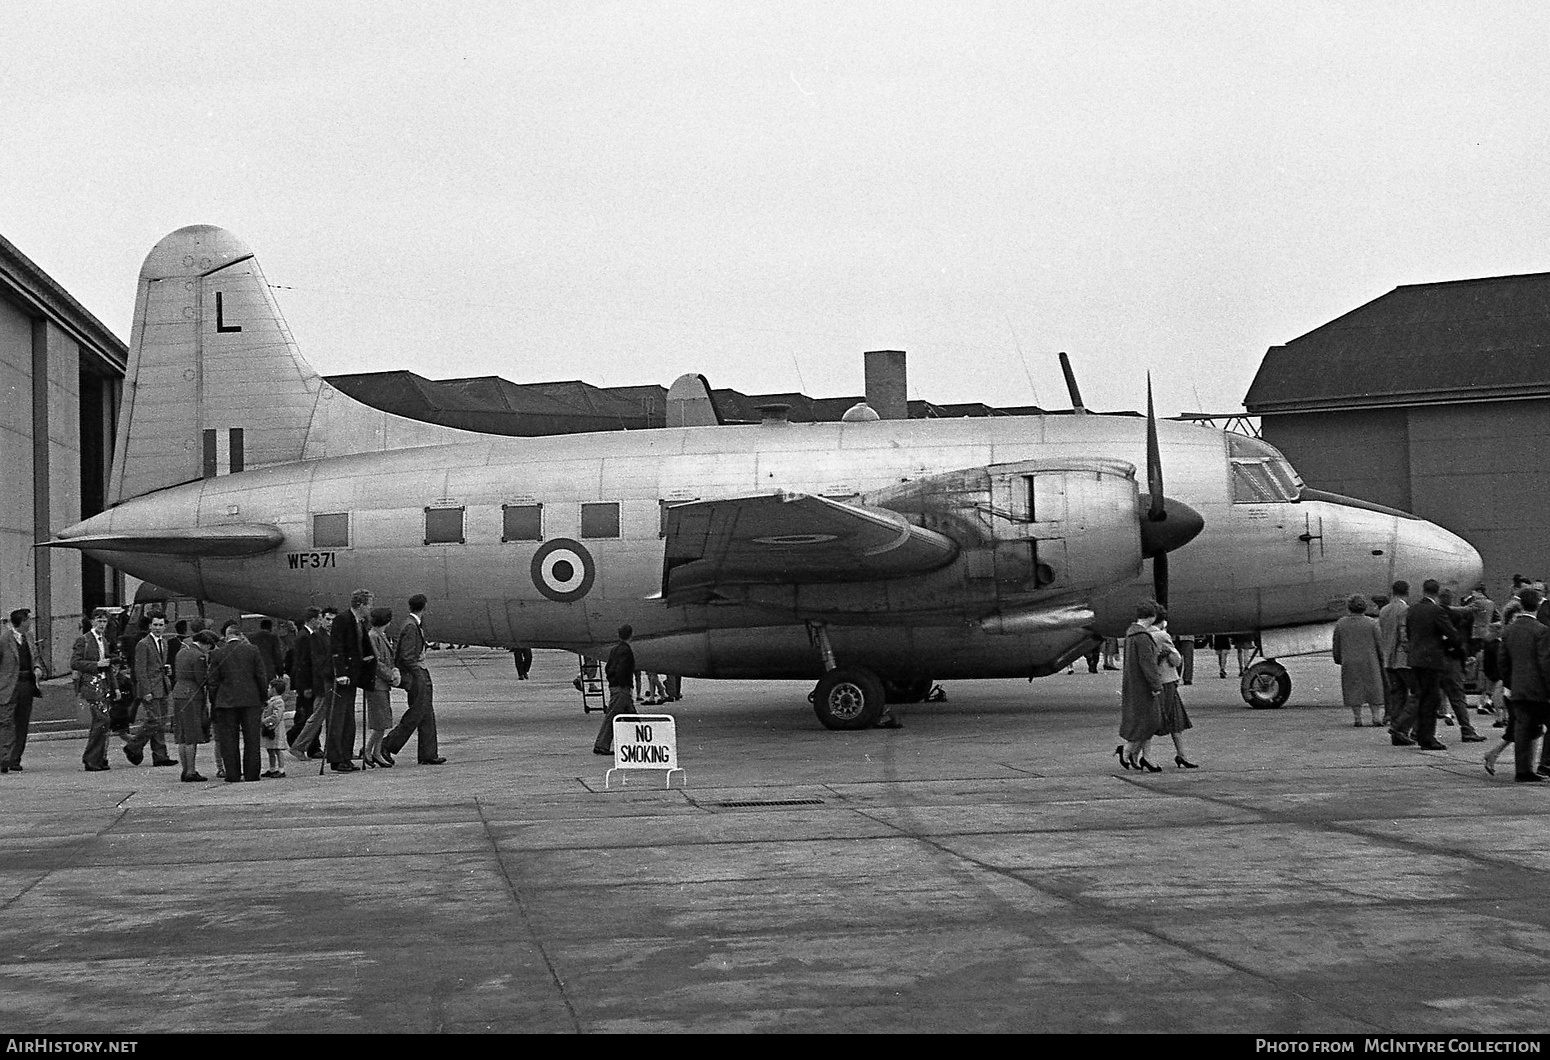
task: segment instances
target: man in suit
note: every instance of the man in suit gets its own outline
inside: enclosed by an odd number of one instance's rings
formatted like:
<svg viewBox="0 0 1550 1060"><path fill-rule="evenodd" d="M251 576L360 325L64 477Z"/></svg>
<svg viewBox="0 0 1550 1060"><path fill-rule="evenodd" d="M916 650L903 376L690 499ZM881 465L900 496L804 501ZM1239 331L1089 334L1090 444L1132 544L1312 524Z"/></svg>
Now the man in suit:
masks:
<svg viewBox="0 0 1550 1060"><path fill-rule="evenodd" d="M1410 589L1407 581L1397 580L1391 586L1392 599L1380 609L1378 617L1386 693L1385 712L1392 745L1407 746L1415 744L1412 736L1416 715L1416 695L1415 678L1409 667L1406 651L1406 618L1409 608L1408 596Z"/></svg>
<svg viewBox="0 0 1550 1060"><path fill-rule="evenodd" d="M340 615L334 623L332 631L334 686L334 702L330 712L326 750L330 766L336 772L351 772L359 768L353 764L355 733L355 704L358 689L371 688L375 675L375 661L369 639L369 610L374 595L368 590L358 589L352 593L350 610Z"/></svg>
<svg viewBox="0 0 1550 1060"><path fill-rule="evenodd" d="M86 771L105 771L109 769L106 751L110 730L110 703L113 690L110 669L111 640L108 635L109 613L100 608L93 612L90 630L77 638L72 648L70 667L74 676L74 686L80 710L90 718L89 730L82 760Z"/></svg>
<svg viewBox="0 0 1550 1060"><path fill-rule="evenodd" d="M305 613L299 634L291 653L292 664L289 677L296 692L296 705L292 727L286 733L293 757L301 760L323 758L317 738L327 721L327 713L333 686L331 628L337 613L334 608L309 607Z"/></svg>
<svg viewBox="0 0 1550 1060"><path fill-rule="evenodd" d="M170 696L172 684L165 616L160 613L152 613L148 633L135 645L134 656L135 687L139 700L135 724L123 734L125 758L133 765L139 765L143 760L144 748L148 741L151 747L154 766L171 766L179 763L169 753L164 736L170 727Z"/></svg>
<svg viewBox="0 0 1550 1060"><path fill-rule="evenodd" d="M1422 750L1445 750L1447 746L1436 739L1435 728L1441 702L1442 677L1449 667L1452 654L1459 648L1457 629L1447 611L1437 602L1441 586L1434 578L1423 582L1423 599L1407 611L1405 624L1407 660L1416 682L1418 703L1415 730L1416 743Z"/></svg>
<svg viewBox="0 0 1550 1060"><path fill-rule="evenodd" d="M260 628L248 638L260 655L261 660L265 663L270 679L284 672L284 651L279 636L273 631L273 620L264 617L259 624Z"/></svg>
<svg viewBox="0 0 1550 1060"><path fill-rule="evenodd" d="M257 649L242 636L238 620L230 619L223 626L224 643L211 654L208 670L208 683L213 688L212 719L215 740L227 783L259 780L261 760L259 744L261 712L268 698L268 680L264 664Z"/></svg>
<svg viewBox="0 0 1550 1060"><path fill-rule="evenodd" d="M298 712L302 704L306 705L308 713L295 735L290 738L290 754L299 760L324 758L319 741L320 734L326 733L334 702L334 686L332 628L337 616L337 608L326 607L306 624L296 646L296 672L299 689L307 689L305 700L298 691ZM316 610L308 608L309 620Z"/></svg>
<svg viewBox="0 0 1550 1060"><path fill-rule="evenodd" d="M1509 621L1501 634L1497 657L1500 677L1508 693L1514 744L1515 780L1519 782L1543 782L1550 771L1541 766L1536 773L1534 762L1534 743L1550 717L1550 631L1534 616L1542 601L1541 595L1533 588L1523 588L1518 595L1524 608Z"/></svg>
<svg viewBox="0 0 1550 1060"><path fill-rule="evenodd" d="M31 611L22 607L11 612L9 629L0 633L0 774L22 771L21 760L29 729L33 702L44 674L27 633Z"/></svg>
<svg viewBox="0 0 1550 1060"><path fill-rule="evenodd" d="M399 752L406 743L411 733L417 733L417 762L423 765L442 765L446 760L439 753L431 677L423 663L427 640L424 628L424 614L429 600L424 594L416 594L409 599L410 614L401 627L395 651L395 664L399 669L407 691L408 706L398 723L383 740L382 749L391 758Z"/></svg>

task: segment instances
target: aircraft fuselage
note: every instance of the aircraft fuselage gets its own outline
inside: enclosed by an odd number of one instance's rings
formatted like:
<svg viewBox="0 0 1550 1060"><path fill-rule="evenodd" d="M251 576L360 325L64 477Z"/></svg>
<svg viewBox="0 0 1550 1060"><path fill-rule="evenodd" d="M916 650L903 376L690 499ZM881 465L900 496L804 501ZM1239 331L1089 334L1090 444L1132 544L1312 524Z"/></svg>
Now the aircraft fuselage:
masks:
<svg viewBox="0 0 1550 1060"><path fill-rule="evenodd" d="M1145 465L1145 420L1132 416L1050 415L1046 416L682 428L538 438L505 437L283 464L176 486L130 500L70 530L68 534L142 531L160 526L273 525L284 535L279 547L257 555L192 557L94 550L101 559L137 576L189 594L275 615L296 616L308 605L341 604L357 586L369 588L402 618L409 594L430 596L433 638L455 642L592 650L611 641L622 622L634 625L640 666L694 676L813 677L823 671L802 619L779 592L683 605L662 601L665 506L680 502L786 491L849 499L874 494L946 472L1019 462L1106 459ZM1236 502L1227 434L1207 428L1165 421L1157 426L1168 493L1204 517L1204 532L1171 555L1171 626L1184 633L1251 630L1333 621L1351 593L1383 591L1396 576L1470 587L1480 572L1478 555L1460 538L1414 517L1326 500ZM1118 635L1153 585L1140 561L1126 578L1074 595L1094 613L1088 627L988 633L979 620L999 606L993 582L984 601L929 607L940 579L907 577L870 583L879 605L846 605L826 619L837 656L885 674L949 677L1019 676L1040 672L1091 634Z"/></svg>

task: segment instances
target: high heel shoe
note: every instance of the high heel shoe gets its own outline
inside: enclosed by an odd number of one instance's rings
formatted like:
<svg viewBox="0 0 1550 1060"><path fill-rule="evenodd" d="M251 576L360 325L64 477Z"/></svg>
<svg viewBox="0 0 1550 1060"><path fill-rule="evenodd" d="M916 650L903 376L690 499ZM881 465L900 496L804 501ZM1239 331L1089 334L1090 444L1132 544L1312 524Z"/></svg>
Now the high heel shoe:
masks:
<svg viewBox="0 0 1550 1060"><path fill-rule="evenodd" d="M1197 764L1189 762L1181 755L1176 755L1174 760L1176 768L1193 769L1199 768Z"/></svg>
<svg viewBox="0 0 1550 1060"><path fill-rule="evenodd" d="M1116 746L1115 755L1119 758L1122 768L1128 770L1132 768L1132 763L1127 758L1124 753L1124 744Z"/></svg>
<svg viewBox="0 0 1550 1060"><path fill-rule="evenodd" d="M1160 772L1162 768L1149 762L1144 756L1140 756L1137 760L1136 768L1144 770L1148 772Z"/></svg>
<svg viewBox="0 0 1550 1060"><path fill-rule="evenodd" d="M361 760L364 768L375 768L377 764L376 761L369 757L363 756Z"/></svg>

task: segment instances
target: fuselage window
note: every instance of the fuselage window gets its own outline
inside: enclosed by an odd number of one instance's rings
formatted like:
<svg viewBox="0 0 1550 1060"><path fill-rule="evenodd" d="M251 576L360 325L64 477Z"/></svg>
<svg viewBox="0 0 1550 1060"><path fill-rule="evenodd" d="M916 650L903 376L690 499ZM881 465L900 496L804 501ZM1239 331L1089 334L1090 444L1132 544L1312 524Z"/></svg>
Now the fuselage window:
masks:
<svg viewBox="0 0 1550 1060"><path fill-rule="evenodd" d="M618 503L583 503L581 507L581 527L580 532L582 538L618 538L620 534L620 511Z"/></svg>
<svg viewBox="0 0 1550 1060"><path fill-rule="evenodd" d="M349 548L349 515L345 513L314 514L312 521L312 545L313 549L338 548Z"/></svg>
<svg viewBox="0 0 1550 1060"><path fill-rule="evenodd" d="M425 508L425 544L442 543L464 544L464 508L429 508Z"/></svg>
<svg viewBox="0 0 1550 1060"><path fill-rule="evenodd" d="M526 504L522 505L503 505L503 542L520 541L539 541L543 540L542 525L543 504Z"/></svg>

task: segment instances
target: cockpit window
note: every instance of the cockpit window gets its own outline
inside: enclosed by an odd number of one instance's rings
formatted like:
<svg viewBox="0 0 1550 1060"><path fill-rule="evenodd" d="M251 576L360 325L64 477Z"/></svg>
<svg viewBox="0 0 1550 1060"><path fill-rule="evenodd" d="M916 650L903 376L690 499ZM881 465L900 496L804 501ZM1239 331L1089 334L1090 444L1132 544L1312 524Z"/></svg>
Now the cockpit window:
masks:
<svg viewBox="0 0 1550 1060"><path fill-rule="evenodd" d="M1299 497L1304 484L1290 464L1275 448L1258 439L1234 433L1229 433L1229 455L1232 473L1234 503L1263 503L1296 501Z"/></svg>

